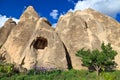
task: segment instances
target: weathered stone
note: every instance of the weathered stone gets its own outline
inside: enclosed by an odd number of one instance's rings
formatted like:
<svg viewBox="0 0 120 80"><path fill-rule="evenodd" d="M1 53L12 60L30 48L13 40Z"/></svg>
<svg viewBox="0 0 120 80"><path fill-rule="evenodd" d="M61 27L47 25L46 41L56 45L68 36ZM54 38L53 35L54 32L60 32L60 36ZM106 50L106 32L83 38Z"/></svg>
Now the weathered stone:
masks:
<svg viewBox="0 0 120 80"><path fill-rule="evenodd" d="M61 41L58 36L54 30L50 25L52 25L46 20L48 19L43 18L39 18L39 17L35 11L34 11L33 7L29 6L26 10L22 15L20 18L20 21L12 31L9 36L7 40L3 46L0 51L1 55L4 55L6 59L7 62L12 63L21 66L17 68L21 71L24 71L24 68L29 69L27 70L31 69L36 68L34 69L39 69L40 67L51 68L67 69L67 66L66 55L64 47Z"/></svg>
<svg viewBox="0 0 120 80"><path fill-rule="evenodd" d="M56 29L52 28L50 22L45 18L40 18L32 6L29 6L22 15L18 24L16 26L16 23L10 19L5 24L0 30L0 43L4 45L2 47L0 50L0 57L5 59L6 62L15 64L16 68L17 69L22 72L26 72L26 70L33 69L39 70L42 66L48 69L53 68L63 69L64 70L68 68L81 69L86 68L81 65L82 63L79 57L78 57L74 54L79 50L83 48L88 49L96 49L96 48L100 49L100 46L102 42L109 43L111 43L113 48L117 50L118 54L115 59L118 65L117 69L120 69L120 61L119 63L120 57L120 34L119 36L120 30L120 24L111 18L107 16L95 11L91 9L87 9L83 11L70 12L65 15L61 16L58 22Z"/></svg>
<svg viewBox="0 0 120 80"><path fill-rule="evenodd" d="M4 26L0 28L0 45L3 45L7 39L12 29L16 26L16 22L11 19L9 19L5 22Z"/></svg>
<svg viewBox="0 0 120 80"><path fill-rule="evenodd" d="M111 18L102 14L91 9L87 9L83 11L77 11L73 13L72 12L68 13L60 18L57 25L56 30L56 31L65 45L65 46L67 49L71 58L71 61L73 68L78 69L83 69L83 66L81 66L81 61L75 55L76 52L82 48L96 49L97 47L99 50L102 42L108 43L111 43L114 49L118 51L118 55L116 57L116 61L118 65L119 70L120 68L120 61L119 63L120 57L119 59L120 53L120 37L119 32L120 34L120 24Z"/></svg>
<svg viewBox="0 0 120 80"><path fill-rule="evenodd" d="M37 21L36 27L33 33L33 35L32 35L27 47L26 48L23 53L24 54L25 54L27 55L23 55L22 59L21 59L22 61L24 57L24 63L28 63L23 65L23 66L28 68L29 67L32 65L32 67L35 67L36 69L40 69L40 67L52 68L67 69L67 65L66 56L65 50L61 41L55 32L53 28L49 26L50 25L46 23L46 21L44 22L43 20L45 19L41 18ZM33 59L31 62L30 59L31 59L33 58ZM27 57L30 56L32 57Z"/></svg>

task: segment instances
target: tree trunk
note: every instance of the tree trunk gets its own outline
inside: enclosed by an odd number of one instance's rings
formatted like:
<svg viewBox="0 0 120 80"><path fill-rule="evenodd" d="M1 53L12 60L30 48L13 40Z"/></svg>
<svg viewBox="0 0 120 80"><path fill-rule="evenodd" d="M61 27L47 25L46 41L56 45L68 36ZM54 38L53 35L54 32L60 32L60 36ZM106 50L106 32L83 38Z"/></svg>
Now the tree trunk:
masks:
<svg viewBox="0 0 120 80"><path fill-rule="evenodd" d="M99 75L99 69L96 69L96 74L98 78Z"/></svg>
<svg viewBox="0 0 120 80"><path fill-rule="evenodd" d="M95 70L96 68L96 74L98 78L100 72L101 66L94 65Z"/></svg>

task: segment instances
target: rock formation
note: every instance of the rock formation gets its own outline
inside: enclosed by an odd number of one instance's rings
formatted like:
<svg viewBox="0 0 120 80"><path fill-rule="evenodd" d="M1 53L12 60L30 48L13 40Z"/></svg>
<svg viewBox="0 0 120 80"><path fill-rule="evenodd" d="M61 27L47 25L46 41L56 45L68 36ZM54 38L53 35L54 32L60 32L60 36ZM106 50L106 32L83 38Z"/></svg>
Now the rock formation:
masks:
<svg viewBox="0 0 120 80"><path fill-rule="evenodd" d="M32 69L40 69L40 67L51 68L56 68L65 70L69 68L80 69L86 68L81 65L82 63L80 59L75 55L76 51L80 50L82 48L91 49L91 50L96 48L100 49L100 46L102 42L109 43L111 43L113 48L118 51L118 55L116 57L115 61L116 61L118 65L117 69L120 69L120 61L119 63L120 57L120 34L119 36L120 30L120 24L111 18L107 16L95 11L91 9L87 9L83 11L69 12L66 14L60 17L60 18L55 29L51 26L50 22L45 18L43 18L39 17L35 10L34 10L32 6L29 6L21 16L19 21L18 24L14 24L16 23L10 19L5 24L0 30L0 43L4 45L2 47L0 50L0 56L5 58L6 62L14 64L18 67L22 68L26 68L27 70Z"/></svg>
<svg viewBox="0 0 120 80"><path fill-rule="evenodd" d="M100 49L101 43L103 42L107 43L111 43L113 48L118 51L118 55L116 57L116 61L118 65L117 69L118 68L120 69L120 37L119 32L120 34L120 24L111 18L107 16L95 11L91 9L87 9L83 11L79 11L73 12L75 13L70 12L63 16L61 16L57 24L56 31L63 42L68 51L69 54L71 59L71 63L74 69L80 69L84 67L80 65L82 64L81 63L79 58L75 56L76 51L80 50L81 48L94 49Z"/></svg>
<svg viewBox="0 0 120 80"><path fill-rule="evenodd" d="M3 58L4 57L5 57L7 62L10 63L16 64L18 67L18 65L23 67L24 68L28 69L28 70L33 68L38 69L41 67L50 68L56 68L63 69L67 69L67 66L66 55L64 47L60 39L57 35L57 34L52 27L51 27L49 22L44 18L40 18L36 12L34 10L32 6L29 6L25 11L20 18L20 20L18 24L17 24L15 28L13 28L7 40L2 47L0 51L2 52L0 52Z"/></svg>
<svg viewBox="0 0 120 80"><path fill-rule="evenodd" d="M0 28L0 45L3 45L7 39L12 29L16 26L16 22L11 19L9 19L5 22L4 26Z"/></svg>

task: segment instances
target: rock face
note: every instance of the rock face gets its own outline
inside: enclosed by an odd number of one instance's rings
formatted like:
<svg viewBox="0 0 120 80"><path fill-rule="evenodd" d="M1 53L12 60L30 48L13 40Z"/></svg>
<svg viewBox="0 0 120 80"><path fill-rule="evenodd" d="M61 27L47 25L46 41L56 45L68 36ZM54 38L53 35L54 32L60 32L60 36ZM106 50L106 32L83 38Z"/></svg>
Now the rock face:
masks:
<svg viewBox="0 0 120 80"><path fill-rule="evenodd" d="M118 69L120 69L120 37L119 32L120 34L120 24L111 18L102 14L91 9L87 9L83 11L79 11L73 12L75 13L70 12L63 16L61 16L58 22L56 29L56 31L63 42L68 51L69 54L71 59L71 63L74 69L80 69L84 67L82 65L81 67L81 62L78 57L75 56L76 51L80 50L82 48L93 49L98 48L99 50L102 42L109 43L111 43L113 48L118 51L118 55L116 57L116 61L118 65Z"/></svg>
<svg viewBox="0 0 120 80"><path fill-rule="evenodd" d="M22 15L20 18L20 21L12 31L9 36L7 40L3 46L2 47L0 51L2 57L5 57L7 62L10 63L16 64L16 66L19 66L28 69L28 70L31 69L36 68L34 69L39 69L40 67L51 68L67 69L67 66L66 55L64 47L60 39L57 35L53 28L51 27L49 22L44 18L39 18L38 14L35 12L32 6L29 6L26 10Z"/></svg>
<svg viewBox="0 0 120 80"><path fill-rule="evenodd" d="M117 69L120 69L120 34L119 36L120 30L120 24L111 18L102 14L91 9L87 9L83 11L70 12L66 14L63 16L61 16L55 29L51 27L51 25L47 19L45 18L40 18L32 6L29 6L21 16L20 19L19 23L17 24L13 21L10 18L1 29L0 27L0 43L4 45L2 47L0 50L0 57L4 57L5 61L9 63L15 64L17 68L25 68L28 70L32 69L36 69L38 70L42 67L48 68L48 69L52 68L56 68L65 70L69 68L80 69L86 68L81 65L82 63L79 57L76 56L75 53L82 48L91 49L96 49L96 48L100 49L100 46L102 42L109 43L111 43L113 48L118 51L118 54L115 59L118 65Z"/></svg>
<svg viewBox="0 0 120 80"><path fill-rule="evenodd" d="M16 26L16 21L15 23L12 19L8 19L5 23L3 27L0 28L0 45L3 45L7 39L12 29Z"/></svg>

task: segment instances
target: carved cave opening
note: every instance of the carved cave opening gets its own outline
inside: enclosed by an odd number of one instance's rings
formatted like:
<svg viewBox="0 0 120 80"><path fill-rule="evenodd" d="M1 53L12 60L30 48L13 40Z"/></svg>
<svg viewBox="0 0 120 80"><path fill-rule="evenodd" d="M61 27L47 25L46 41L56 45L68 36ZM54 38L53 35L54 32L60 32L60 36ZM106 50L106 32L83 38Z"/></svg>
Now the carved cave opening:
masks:
<svg viewBox="0 0 120 80"><path fill-rule="evenodd" d="M37 37L36 41L34 42L33 47L36 49L45 49L43 48L47 47L48 43L47 39L42 37Z"/></svg>

